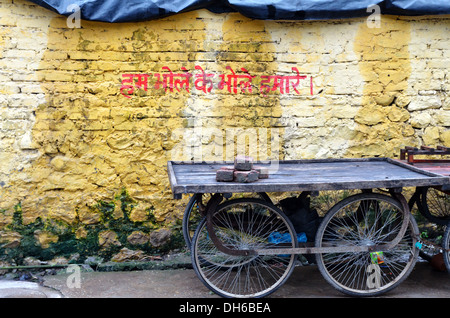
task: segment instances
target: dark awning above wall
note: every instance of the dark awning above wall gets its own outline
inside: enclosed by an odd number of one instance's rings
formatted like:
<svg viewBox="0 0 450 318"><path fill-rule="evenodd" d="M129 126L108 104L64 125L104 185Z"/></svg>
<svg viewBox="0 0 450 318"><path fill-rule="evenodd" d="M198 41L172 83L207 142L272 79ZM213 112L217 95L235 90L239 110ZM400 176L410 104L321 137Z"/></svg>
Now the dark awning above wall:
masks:
<svg viewBox="0 0 450 318"><path fill-rule="evenodd" d="M30 1L63 15L69 15L73 13L75 3L81 10L81 18L87 20L110 22L128 22L149 20L188 11L205 8L215 13L237 11L250 18L259 19L284 20L314 20L337 19L366 16L372 14L374 10L367 10L372 5L378 5L382 14L407 15L429 15L450 14L450 0L387 0L383 1L371 0L30 0Z"/></svg>

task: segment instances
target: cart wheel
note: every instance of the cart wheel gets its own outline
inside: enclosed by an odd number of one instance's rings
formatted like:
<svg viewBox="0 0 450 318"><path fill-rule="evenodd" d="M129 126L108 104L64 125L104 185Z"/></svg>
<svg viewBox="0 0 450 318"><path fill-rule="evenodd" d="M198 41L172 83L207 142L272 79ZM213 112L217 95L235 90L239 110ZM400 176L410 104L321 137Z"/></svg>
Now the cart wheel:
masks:
<svg viewBox="0 0 450 318"><path fill-rule="evenodd" d="M190 249L193 235L198 225L202 218L202 215L199 210L199 203L204 202L202 203L206 206L207 201L211 198L211 194L194 194L189 201L185 209L182 222L182 226L183 236L188 249ZM270 203L271 203L269 196L263 192L258 194L258 196L263 199Z"/></svg>
<svg viewBox="0 0 450 318"><path fill-rule="evenodd" d="M422 215L432 222L441 225L446 225L450 220L450 195L444 192L434 188L430 187L419 188L418 191L420 194L420 198L417 202L419 203L418 208Z"/></svg>
<svg viewBox="0 0 450 318"><path fill-rule="evenodd" d="M296 254L257 256L259 255L243 256L234 256L226 254L218 250L208 234L206 223L206 217L199 224L192 241L191 254L193 267L200 280L212 291L223 297L263 297L275 291L287 280L295 266ZM294 229L288 218L274 205L260 199L245 198L226 201L217 207L216 211L212 218L215 233L222 243L231 249L263 249L279 247L284 248L297 247L297 241Z"/></svg>
<svg viewBox="0 0 450 318"><path fill-rule="evenodd" d="M443 238L442 244L443 250L443 254L444 262L448 272L450 273L450 221L447 225Z"/></svg>
<svg viewBox="0 0 450 318"><path fill-rule="evenodd" d="M190 250L191 244L193 234L192 234L202 218L201 214L199 211L199 206L198 201L202 199L203 195L201 194L194 194L190 199L185 209L182 222L182 227L183 235L186 245Z"/></svg>
<svg viewBox="0 0 450 318"><path fill-rule="evenodd" d="M393 249L385 251L363 252L329 253L317 254L316 257L319 270L326 280L339 291L354 296L374 296L391 290L407 277L413 268L419 252L415 245L418 234L417 225L413 217L408 216L410 220L408 228L403 238ZM321 247L344 246L370 246L388 243L394 239L399 231L404 217L400 203L396 200L388 196L380 194L358 194L347 198L338 203L327 213L320 226L316 238L316 246Z"/></svg>

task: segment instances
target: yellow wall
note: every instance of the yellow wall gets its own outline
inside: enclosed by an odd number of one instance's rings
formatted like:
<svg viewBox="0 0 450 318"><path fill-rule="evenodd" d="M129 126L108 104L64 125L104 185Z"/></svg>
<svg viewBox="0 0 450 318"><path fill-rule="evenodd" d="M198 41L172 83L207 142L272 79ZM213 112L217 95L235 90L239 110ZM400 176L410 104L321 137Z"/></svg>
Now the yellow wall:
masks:
<svg viewBox="0 0 450 318"><path fill-rule="evenodd" d="M382 16L380 28L369 28L364 18L334 21L254 21L235 13L215 14L202 10L148 22L112 24L81 21L81 28L67 28L66 18L25 1L0 0L0 200L1 222L4 227L12 222L15 207L20 203L24 224L32 223L39 217L63 222L78 229L103 221L97 207L99 201L117 202L117 195L125 188L135 203L131 209L130 219L135 222L147 222L150 209L156 221L165 224L181 218L186 200L172 201L166 170L167 159L192 159L181 151L186 143L197 140L196 147L202 144L203 158L209 160L223 139L244 132L259 131L262 139L276 134L280 141L276 145L280 159L382 156L395 157L405 145L450 145L450 110L448 64L450 53L450 17L408 17ZM298 91L261 93L262 76L292 76L294 66L305 78L298 87ZM162 67L167 67L174 73L191 73L190 91L155 89L155 74L168 73ZM218 87L220 74L231 75L228 66L241 75L243 67L253 76L251 92L239 89L236 93ZM147 91L136 88L129 98L121 94L123 74L150 74ZM195 74L200 74L197 66L214 76L214 88L206 93L194 87ZM222 133L219 139L211 137L210 131ZM310 78L314 89L310 95ZM0 234L7 237L6 228Z"/></svg>

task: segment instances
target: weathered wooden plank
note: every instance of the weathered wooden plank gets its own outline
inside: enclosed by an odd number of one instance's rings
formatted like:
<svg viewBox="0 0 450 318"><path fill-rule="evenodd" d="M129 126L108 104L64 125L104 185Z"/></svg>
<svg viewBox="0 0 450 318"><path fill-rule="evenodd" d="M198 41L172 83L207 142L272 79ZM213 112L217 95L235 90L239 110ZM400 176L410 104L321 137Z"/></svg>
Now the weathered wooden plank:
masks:
<svg viewBox="0 0 450 318"><path fill-rule="evenodd" d="M167 170L169 178L169 180L174 199L180 199L182 198L181 193L178 192L176 188L177 184L177 183L174 170L173 171L173 166L172 162L169 161L167 165Z"/></svg>
<svg viewBox="0 0 450 318"><path fill-rule="evenodd" d="M345 189L395 188L420 186L443 185L449 183L449 178L412 166L400 161L387 158L363 158L359 159L332 159L292 160L280 161L278 170L270 175L268 179L261 179L253 183L244 184L232 182L217 182L215 178L215 171L228 163L182 163L172 162L168 165L169 176L173 192L178 193L257 192L272 192L295 191L317 191ZM266 163L254 163L259 166L267 168L271 166Z"/></svg>

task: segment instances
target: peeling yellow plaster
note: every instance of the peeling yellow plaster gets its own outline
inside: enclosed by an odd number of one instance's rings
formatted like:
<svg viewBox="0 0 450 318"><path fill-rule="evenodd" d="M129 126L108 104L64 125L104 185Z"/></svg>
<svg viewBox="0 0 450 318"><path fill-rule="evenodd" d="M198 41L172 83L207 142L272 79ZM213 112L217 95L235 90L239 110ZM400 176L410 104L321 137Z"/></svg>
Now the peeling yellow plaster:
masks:
<svg viewBox="0 0 450 318"><path fill-rule="evenodd" d="M39 76L47 101L36 109L36 122L32 131L33 146L41 155L22 173L27 179L11 176L11 185L22 204L24 219L30 222L39 216L62 220L70 224L79 219L92 219L86 214L95 213L94 205L101 200L109 201L124 187L138 203L137 211L153 207L158 221L167 221L182 213L184 201L173 201L167 177L166 165L176 141L171 138L172 131L185 126L182 112L189 97L188 93L172 93L161 90L150 90L147 95L128 99L120 94L121 74L128 73L163 72L162 67L169 66L175 73L182 66L193 70L194 61L185 60L186 51L202 49L204 35L204 23L197 19L196 13L192 12L156 21L121 24L109 24L83 21L81 29L68 29L62 16L51 20L48 36L48 47L40 64ZM134 213L131 217L139 221L146 213ZM177 61L172 53L181 52Z"/></svg>
<svg viewBox="0 0 450 318"><path fill-rule="evenodd" d="M407 93L408 85L408 79L411 73L411 65L409 51L410 36L411 31L410 22L402 20L396 17L382 16L380 28L369 28L365 21L360 24L358 33L354 42L355 53L360 55L359 68L364 80L363 98L361 107L355 117L355 121L358 125L357 133L348 150L348 155L357 157L382 155L390 157L396 156L400 148L413 142L414 129L407 122L409 115L401 101Z"/></svg>

